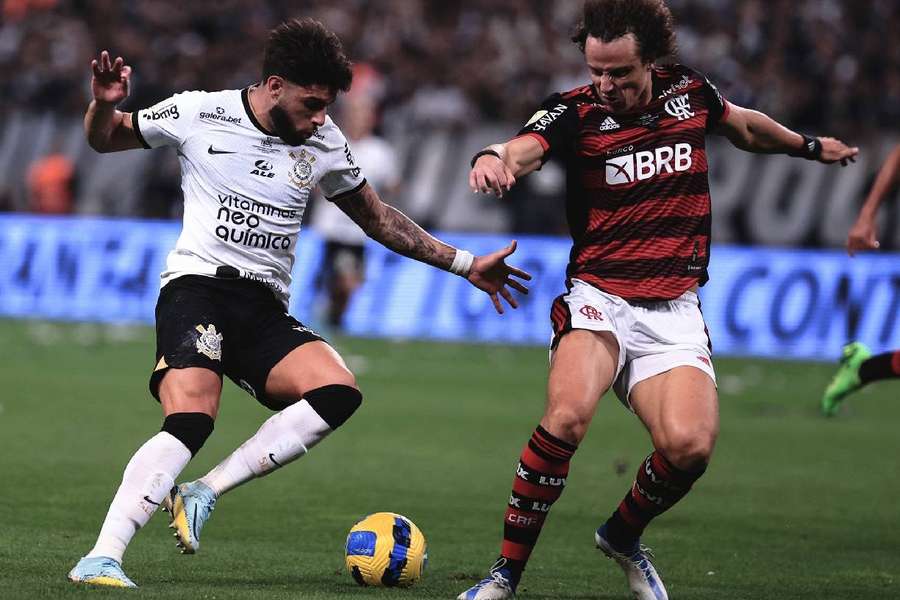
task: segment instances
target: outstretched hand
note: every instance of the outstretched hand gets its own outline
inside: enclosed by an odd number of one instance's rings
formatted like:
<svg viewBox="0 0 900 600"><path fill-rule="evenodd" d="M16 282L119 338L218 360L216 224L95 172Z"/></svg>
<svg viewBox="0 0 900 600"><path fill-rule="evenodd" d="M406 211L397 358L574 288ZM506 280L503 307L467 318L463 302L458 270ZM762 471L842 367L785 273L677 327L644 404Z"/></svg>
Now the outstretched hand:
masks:
<svg viewBox="0 0 900 600"><path fill-rule="evenodd" d="M859 153L859 147L850 147L838 139L830 137L820 137L819 140L822 145L822 149L821 154L818 160L826 164L831 164L840 161L842 166L847 166L848 162L855 162L855 158Z"/></svg>
<svg viewBox="0 0 900 600"><path fill-rule="evenodd" d="M132 70L130 66L125 64L123 57L118 57L111 62L109 53L105 50L100 53L99 60L95 59L91 63L93 75L91 85L93 96L96 101L101 102L116 104L124 100L129 95L129 80Z"/></svg>
<svg viewBox="0 0 900 600"><path fill-rule="evenodd" d="M526 281L531 280L531 275L515 267L510 266L505 263L505 258L513 254L516 248L516 242L514 239L508 246L489 254L475 257L473 264L467 277L468 281L478 288L488 293L497 312L503 314L503 308L498 296L503 297L508 304L514 309L518 307L518 303L507 286L525 294L529 293L527 288L513 276Z"/></svg>

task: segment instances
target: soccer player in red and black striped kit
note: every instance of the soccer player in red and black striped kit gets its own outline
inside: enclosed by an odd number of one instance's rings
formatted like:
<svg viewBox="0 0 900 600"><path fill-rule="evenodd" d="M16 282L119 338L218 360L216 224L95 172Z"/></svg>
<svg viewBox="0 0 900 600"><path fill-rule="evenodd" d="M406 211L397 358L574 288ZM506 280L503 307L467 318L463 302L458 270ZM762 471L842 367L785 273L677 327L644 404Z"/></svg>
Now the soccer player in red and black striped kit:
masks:
<svg viewBox="0 0 900 600"><path fill-rule="evenodd" d="M880 380L900 378L900 348L873 356L870 349L863 343L856 341L844 346L839 368L823 395L821 401L821 410L826 417L836 416L840 405L847 396L869 383ZM877 250L881 247L877 237L875 220L879 207L900 180L900 145L896 145L883 164L854 224L848 233L847 246L848 253L852 256L858 251Z"/></svg>
<svg viewBox="0 0 900 600"><path fill-rule="evenodd" d="M502 195L521 177L537 169L553 154L567 166L566 210L573 240L564 293L555 300L550 313L554 332L545 414L522 451L505 515L501 554L486 578L458 596L459 600L511 599L549 511L564 489L571 459L586 432L600 398L611 386L648 429L654 449L640 464L636 479L616 509L594 534L597 546L624 569L633 595L639 600L666 600L668 594L639 538L650 521L682 499L708 466L718 432L718 405L709 341L696 292L707 279L710 242L710 210L705 135L724 135L737 147L751 152L788 154L826 163L851 161L859 151L833 138L807 136L787 129L764 114L728 103L702 74L681 65L658 66L655 61L674 54L675 38L671 13L662 0L588 0L573 41L584 51L591 84L549 97L515 139L485 148L473 157L470 185L474 190Z"/></svg>

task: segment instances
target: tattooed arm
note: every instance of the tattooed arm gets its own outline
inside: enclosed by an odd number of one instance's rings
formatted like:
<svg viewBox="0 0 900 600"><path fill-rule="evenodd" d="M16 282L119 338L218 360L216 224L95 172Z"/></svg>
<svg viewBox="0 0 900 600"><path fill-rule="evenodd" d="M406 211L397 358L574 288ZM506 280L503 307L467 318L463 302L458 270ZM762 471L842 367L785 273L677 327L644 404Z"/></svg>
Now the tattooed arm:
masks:
<svg viewBox="0 0 900 600"><path fill-rule="evenodd" d="M433 237L400 211L384 203L367 183L359 192L336 200L338 207L363 229L367 235L397 253L444 270L450 270L458 254L466 254L472 265L464 272L456 271L474 286L488 293L498 313L504 312L498 296L504 298L514 309L518 305L507 286L527 294L528 289L512 276L530 281L529 274L505 263L505 258L513 253L516 247L515 241L506 247L486 255L473 257L465 251L461 251Z"/></svg>
<svg viewBox="0 0 900 600"><path fill-rule="evenodd" d="M350 217L370 237L396 253L428 264L444 270L449 270L457 250L433 237L400 211L384 203L372 187L366 184L359 192L336 201L337 206Z"/></svg>

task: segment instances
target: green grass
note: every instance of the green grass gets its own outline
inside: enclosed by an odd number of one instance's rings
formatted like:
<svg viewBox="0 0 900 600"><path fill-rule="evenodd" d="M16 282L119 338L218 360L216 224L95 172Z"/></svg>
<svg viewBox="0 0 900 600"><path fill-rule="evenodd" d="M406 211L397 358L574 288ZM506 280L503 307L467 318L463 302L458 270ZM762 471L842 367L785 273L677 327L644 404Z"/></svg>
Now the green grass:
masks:
<svg viewBox="0 0 900 600"><path fill-rule="evenodd" d="M155 516L129 547L124 566L142 588L132 591L80 588L65 582L66 571L91 547L129 455L162 423L159 409L145 389L153 358L152 331L145 329L111 332L101 328L0 321L0 598L91 598L129 596L186 600L244 598L452 598L482 575L497 554L503 513L518 453L542 413L547 351L540 349L338 339L335 345L356 371L366 399L360 412L330 439L285 470L236 490L222 500L204 533L202 552L195 556L178 556L162 515ZM827 421L817 415L817 398L832 372L832 365L719 359L722 431L713 465L689 497L651 526L644 540L653 546L673 600L887 599L900 597L900 435L900 382L880 383L852 398L839 418ZM622 497L650 444L638 421L608 396L573 462L567 490L553 510L520 589L520 599L627 599L623 574L593 549L592 533ZM430 563L422 583L409 590L360 589L344 571L342 547L348 529L362 515L381 510L400 512L414 520L428 538ZM268 413L229 382L215 432L181 479L198 477L257 429ZM627 473L617 475L618 462L627 462Z"/></svg>

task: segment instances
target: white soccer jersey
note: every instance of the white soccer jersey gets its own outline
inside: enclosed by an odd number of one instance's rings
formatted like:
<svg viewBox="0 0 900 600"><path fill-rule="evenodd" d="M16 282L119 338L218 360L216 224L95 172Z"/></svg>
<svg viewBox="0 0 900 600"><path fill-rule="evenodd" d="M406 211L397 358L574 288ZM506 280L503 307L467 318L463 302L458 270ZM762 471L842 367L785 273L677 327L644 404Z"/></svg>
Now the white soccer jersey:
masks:
<svg viewBox="0 0 900 600"><path fill-rule="evenodd" d="M195 91L180 93L153 106L132 113L132 122L139 139L147 149L170 144L177 149L181 167L184 202L183 229L174 249L168 256L166 270L161 274L162 286L179 276L191 274L226 277L240 277L260 281L270 286L287 306L295 248L303 214L312 188L318 185L325 197L333 200L360 190L367 183L354 160L344 135L329 117L318 131L301 146L290 146L260 124L250 108L248 89L213 92Z"/></svg>

